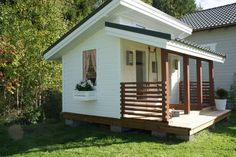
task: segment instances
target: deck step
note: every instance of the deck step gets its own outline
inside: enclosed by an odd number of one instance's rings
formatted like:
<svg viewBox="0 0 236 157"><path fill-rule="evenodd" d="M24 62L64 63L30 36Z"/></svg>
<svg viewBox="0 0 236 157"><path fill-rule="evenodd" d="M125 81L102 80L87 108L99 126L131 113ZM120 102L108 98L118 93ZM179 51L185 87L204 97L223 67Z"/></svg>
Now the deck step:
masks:
<svg viewBox="0 0 236 157"><path fill-rule="evenodd" d="M208 106L210 107L206 107L202 108L202 111L207 111L214 110L214 107L212 106Z"/></svg>

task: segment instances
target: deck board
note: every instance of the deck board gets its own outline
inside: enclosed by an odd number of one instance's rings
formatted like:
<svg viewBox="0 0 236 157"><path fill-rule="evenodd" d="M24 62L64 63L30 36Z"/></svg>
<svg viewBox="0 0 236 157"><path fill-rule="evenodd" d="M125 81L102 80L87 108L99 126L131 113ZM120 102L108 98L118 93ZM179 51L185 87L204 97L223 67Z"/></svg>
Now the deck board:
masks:
<svg viewBox="0 0 236 157"><path fill-rule="evenodd" d="M180 117L174 117L170 120L169 125L170 126L177 127L186 128L190 129L190 135L194 134L204 129L225 118L229 115L231 111L229 110L222 111L210 110L203 111L205 110L201 111L191 111L190 114L186 115L180 115Z"/></svg>

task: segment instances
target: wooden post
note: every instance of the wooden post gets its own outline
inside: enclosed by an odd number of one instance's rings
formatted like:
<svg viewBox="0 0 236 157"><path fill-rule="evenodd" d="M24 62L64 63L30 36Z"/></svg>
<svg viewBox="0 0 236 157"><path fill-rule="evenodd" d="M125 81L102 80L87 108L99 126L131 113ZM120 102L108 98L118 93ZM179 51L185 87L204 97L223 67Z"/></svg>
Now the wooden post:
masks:
<svg viewBox="0 0 236 157"><path fill-rule="evenodd" d="M202 83L202 63L201 59L198 58L196 61L197 61L197 67L196 65L197 70L196 68L197 74L197 104L200 110L201 109L202 109L203 100L203 96Z"/></svg>
<svg viewBox="0 0 236 157"><path fill-rule="evenodd" d="M190 86L189 71L189 56L185 55L183 57L183 66L184 82L184 106L185 104L184 108L184 112L185 114L189 114L190 112Z"/></svg>
<svg viewBox="0 0 236 157"><path fill-rule="evenodd" d="M161 58L162 72L161 70L162 74L162 121L167 122L168 122L169 118L169 68L168 53L163 49L161 49Z"/></svg>
<svg viewBox="0 0 236 157"><path fill-rule="evenodd" d="M125 99L124 95L125 91L125 84L124 83L120 83L120 91L121 101L120 99L121 103L120 110L121 118L124 118L124 106L125 100L123 99Z"/></svg>
<svg viewBox="0 0 236 157"><path fill-rule="evenodd" d="M215 95L214 92L214 68L213 61L209 61L209 75L210 89L209 94L210 92L210 105L214 106L215 105L214 100Z"/></svg>

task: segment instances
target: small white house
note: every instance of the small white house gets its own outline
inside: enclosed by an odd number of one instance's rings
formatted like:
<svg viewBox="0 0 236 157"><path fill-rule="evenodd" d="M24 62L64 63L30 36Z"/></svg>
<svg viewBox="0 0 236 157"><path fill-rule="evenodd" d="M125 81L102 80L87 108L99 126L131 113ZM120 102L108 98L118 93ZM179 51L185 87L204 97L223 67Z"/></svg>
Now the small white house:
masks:
<svg viewBox="0 0 236 157"><path fill-rule="evenodd" d="M221 63L225 62L225 55L183 40L192 34L192 29L180 21L158 10L139 0L108 0L87 18L77 25L46 51L44 58L48 60L58 60L62 62L63 92L63 112L65 119L74 120L80 120L100 123L118 126L122 126L155 130L165 129L165 132L190 135L188 128L173 126L171 112L171 108L184 110L184 114L189 114L191 109L200 110L206 106L210 106L214 105L214 88L213 61ZM190 85L189 68L189 58L197 59L198 65L198 78L196 82L196 88L192 89ZM95 86L95 90L88 92L83 92L75 90L75 86L82 80L91 80ZM209 80L203 81L201 75L201 66L203 61L209 63ZM199 95L194 97L195 103L191 102L190 90L195 90ZM180 101L180 82L182 81L184 85L182 89L182 98ZM181 71L183 71L183 80L180 80ZM229 113L223 113L223 117ZM208 100L204 101L206 96Z"/></svg>

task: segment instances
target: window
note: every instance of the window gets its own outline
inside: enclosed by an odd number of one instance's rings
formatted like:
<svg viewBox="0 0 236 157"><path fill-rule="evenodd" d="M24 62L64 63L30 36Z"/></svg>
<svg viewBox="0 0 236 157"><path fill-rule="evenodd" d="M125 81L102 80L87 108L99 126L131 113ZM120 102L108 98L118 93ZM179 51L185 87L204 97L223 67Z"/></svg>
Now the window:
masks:
<svg viewBox="0 0 236 157"><path fill-rule="evenodd" d="M157 73L157 62L153 61L152 64L152 73Z"/></svg>
<svg viewBox="0 0 236 157"><path fill-rule="evenodd" d="M83 79L86 80L91 80L94 85L96 85L96 74L97 70L96 65L96 50L88 50L83 52Z"/></svg>

